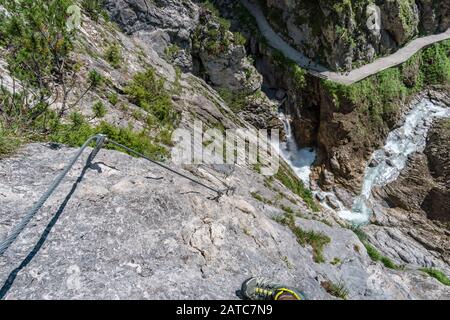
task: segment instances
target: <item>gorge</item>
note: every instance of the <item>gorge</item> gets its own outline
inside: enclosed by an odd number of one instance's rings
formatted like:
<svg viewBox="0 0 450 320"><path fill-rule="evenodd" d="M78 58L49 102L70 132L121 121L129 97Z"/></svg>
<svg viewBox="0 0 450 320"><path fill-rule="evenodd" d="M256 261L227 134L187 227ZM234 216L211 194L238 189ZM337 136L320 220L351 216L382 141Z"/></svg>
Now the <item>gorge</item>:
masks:
<svg viewBox="0 0 450 320"><path fill-rule="evenodd" d="M0 257L0 299L235 299L243 281L253 276L263 276L300 289L308 299L384 299L449 299L450 255L450 41L446 38L420 46L405 58L348 83L326 78L310 70L315 64L340 77L389 57L419 41L444 36L450 25L449 1L408 0L372 1L297 1L177 0L155 1L127 0L84 1L35 0L31 8L20 1L0 1L0 242L7 238L88 137L99 133L214 189L223 190L220 197L182 177L108 144L90 163L87 151L19 236ZM176 143L171 137L177 128L191 132L196 121L221 133L236 129L277 129L281 131L280 168L273 177L262 174L263 158L252 164L175 163L170 155ZM255 18L243 3L257 4L272 33L306 58L301 64L268 41ZM69 4L80 7L80 28L67 32L64 20ZM365 25L372 4L379 5L383 27L376 32ZM257 139L252 135L248 142L250 148Z"/></svg>
<svg viewBox="0 0 450 320"><path fill-rule="evenodd" d="M329 208L326 202L330 200L340 217L352 223L359 224L368 223L373 213L372 196L372 191L375 186L384 186L395 181L405 167L409 156L417 152L424 152L428 131L435 120L440 119L450 118L450 108L424 99L412 107L399 127L389 133L387 140L383 148L375 151L365 169L361 194L353 200L352 207L346 208L333 193L325 192L319 189L314 191L316 198L321 201ZM311 168L316 159L316 154L313 148L299 148L291 128L290 121L284 113L280 117L283 122L287 133L286 140L280 151L283 157L293 169L306 186L318 185L310 182Z"/></svg>

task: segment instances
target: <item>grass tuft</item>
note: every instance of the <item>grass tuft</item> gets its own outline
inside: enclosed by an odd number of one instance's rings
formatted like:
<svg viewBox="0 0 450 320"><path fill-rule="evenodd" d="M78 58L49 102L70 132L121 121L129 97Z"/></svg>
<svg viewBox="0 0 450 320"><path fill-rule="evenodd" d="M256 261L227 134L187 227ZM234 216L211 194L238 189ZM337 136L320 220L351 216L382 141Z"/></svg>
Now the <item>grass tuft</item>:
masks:
<svg viewBox="0 0 450 320"><path fill-rule="evenodd" d="M311 191L305 187L302 181L301 181L289 171L291 169L285 169L282 165L275 176L275 178L281 182L284 186L290 190L295 194L302 198L309 207L309 208L315 212L320 211L314 199Z"/></svg>
<svg viewBox="0 0 450 320"><path fill-rule="evenodd" d="M371 259L376 262L381 262L387 268L396 270L400 270L404 267L394 263L391 259L383 255L373 246L369 244L367 239L368 239L367 235L359 228L352 228L352 230L358 237L365 247L368 254Z"/></svg>
<svg viewBox="0 0 450 320"><path fill-rule="evenodd" d="M295 225L295 216L291 213L285 212L285 216L275 220L282 224L287 226L293 233L296 237L298 242L301 246L310 245L313 250L313 258L316 263L324 263L325 259L323 255L323 247L331 242L330 238L324 234L320 232L310 231L306 231Z"/></svg>
<svg viewBox="0 0 450 320"><path fill-rule="evenodd" d="M336 284L330 281L326 281L321 283L321 286L330 294L341 299L346 300L348 299L348 296L349 292L344 283L340 282Z"/></svg>
<svg viewBox="0 0 450 320"><path fill-rule="evenodd" d="M420 271L421 271L436 279L443 284L447 286L450 286L450 280L443 272L436 269L430 268L421 268Z"/></svg>

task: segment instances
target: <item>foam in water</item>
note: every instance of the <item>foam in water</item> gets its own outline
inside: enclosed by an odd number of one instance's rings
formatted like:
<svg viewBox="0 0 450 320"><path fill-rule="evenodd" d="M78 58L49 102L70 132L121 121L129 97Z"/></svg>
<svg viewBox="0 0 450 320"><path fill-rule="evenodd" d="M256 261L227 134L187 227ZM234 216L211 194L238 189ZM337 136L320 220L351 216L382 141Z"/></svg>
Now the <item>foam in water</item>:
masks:
<svg viewBox="0 0 450 320"><path fill-rule="evenodd" d="M281 143L279 147L278 152L281 156L291 167L298 177L299 177L306 187L310 187L310 180L311 168L316 158L316 151L312 148L299 148L294 136L292 130L289 120L284 113L280 113L279 118L283 123L286 134L286 142Z"/></svg>

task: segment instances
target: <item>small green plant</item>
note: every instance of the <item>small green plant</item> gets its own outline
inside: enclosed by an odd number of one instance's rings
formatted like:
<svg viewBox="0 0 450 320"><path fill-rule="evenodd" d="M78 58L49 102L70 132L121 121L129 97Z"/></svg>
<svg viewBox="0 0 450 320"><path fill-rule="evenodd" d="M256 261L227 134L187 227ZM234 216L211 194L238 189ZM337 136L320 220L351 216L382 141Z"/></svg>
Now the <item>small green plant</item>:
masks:
<svg viewBox="0 0 450 320"><path fill-rule="evenodd" d="M338 265L342 264L342 262L339 258L335 257L330 263L333 265Z"/></svg>
<svg viewBox="0 0 450 320"><path fill-rule="evenodd" d="M289 214L294 214L294 212L292 208L290 207L289 207L282 205L281 208L283 211Z"/></svg>
<svg viewBox="0 0 450 320"><path fill-rule="evenodd" d="M102 17L107 18L107 14L106 13L103 9L103 5L105 1L106 0L82 0L81 5L82 3L82 7L90 18L95 21L99 21L99 18Z"/></svg>
<svg viewBox="0 0 450 320"><path fill-rule="evenodd" d="M260 174L262 173L261 169L262 165L260 163L256 163L258 164L253 165L253 169L256 173Z"/></svg>
<svg viewBox="0 0 450 320"><path fill-rule="evenodd" d="M348 295L349 293L347 288L346 288L344 283L342 282L337 283L337 284L330 281L326 281L321 283L321 286L330 294L334 296L344 300L348 299Z"/></svg>
<svg viewBox="0 0 450 320"><path fill-rule="evenodd" d="M294 175L289 172L291 170L288 168L284 168L282 165L275 176L275 178L279 180L285 187L289 189L295 194L301 197L306 203L313 211L318 212L319 209L314 199L311 191L305 187L302 181L301 181Z"/></svg>
<svg viewBox="0 0 450 320"><path fill-rule="evenodd" d="M129 84L125 87L125 93L128 94L132 102L146 111L150 113L159 121L154 125L166 125L173 126L177 120L178 116L173 107L171 97L165 87L165 80L157 77L153 68L148 68L146 71L137 73Z"/></svg>
<svg viewBox="0 0 450 320"><path fill-rule="evenodd" d="M100 73L96 70L94 69L88 72L88 85L92 88L96 88L102 85L104 81L104 79Z"/></svg>
<svg viewBox="0 0 450 320"><path fill-rule="evenodd" d="M105 55L105 60L108 61L113 68L118 69L121 67L122 59L122 53L121 48L118 44L114 44L109 46L106 50Z"/></svg>
<svg viewBox="0 0 450 320"><path fill-rule="evenodd" d="M107 111L105 106L104 106L102 102L98 101L100 102L96 102L93 107L94 118L102 118L106 115Z"/></svg>
<svg viewBox="0 0 450 320"><path fill-rule="evenodd" d="M282 224L287 226L293 233L296 237L299 244L303 246L310 245L313 249L313 258L316 263L322 263L326 261L323 255L323 250L324 246L330 243L331 239L327 236L321 232L309 231L305 231L299 227L295 223L295 218L294 214L290 213L285 213L284 217L277 218L276 221Z"/></svg>
<svg viewBox="0 0 450 320"><path fill-rule="evenodd" d="M166 128L162 128L156 137L155 140L167 146L174 146L174 143L172 139L172 131Z"/></svg>
<svg viewBox="0 0 450 320"><path fill-rule="evenodd" d="M366 242L368 237L367 236L365 232L360 228L356 227L353 227L350 229L354 232L361 242Z"/></svg>
<svg viewBox="0 0 450 320"><path fill-rule="evenodd" d="M366 243L364 245L368 254L373 261L380 261L382 257L382 256L376 248Z"/></svg>
<svg viewBox="0 0 450 320"><path fill-rule="evenodd" d="M288 269L293 269L294 267L294 265L292 264L287 256L283 256L282 259Z"/></svg>
<svg viewBox="0 0 450 320"><path fill-rule="evenodd" d="M165 55L166 59L170 62L173 62L177 56L180 51L180 47L178 45L174 44L169 46L165 49Z"/></svg>
<svg viewBox="0 0 450 320"><path fill-rule="evenodd" d="M233 112L238 113L244 110L247 105L247 100L248 94L247 94L243 92L236 92L226 88L221 88L217 90L219 91L218 92L221 97L227 104Z"/></svg>
<svg viewBox="0 0 450 320"><path fill-rule="evenodd" d="M237 32L235 34L234 32L235 43L238 45L245 45L247 41L247 40L241 33Z"/></svg>
<svg viewBox="0 0 450 320"><path fill-rule="evenodd" d="M96 126L91 126L82 114L75 112L70 115L70 122L65 124L58 124L55 129L49 137L49 140L75 147L83 144L90 136L101 133L107 135L109 138L129 147L155 160L161 161L165 159L169 156L168 150L164 147L158 144L144 131L136 132L130 127L117 127L104 121ZM107 147L124 152L122 149L112 146Z"/></svg>
<svg viewBox="0 0 450 320"><path fill-rule="evenodd" d="M368 239L367 235L359 228L355 227L351 229L358 237L363 244L370 258L375 262L380 262L387 268L397 270L401 270L403 267L396 264L389 258L383 255L373 246L369 244L367 239ZM359 251L359 246L358 249Z"/></svg>
<svg viewBox="0 0 450 320"><path fill-rule="evenodd" d="M259 193L253 192L252 191L251 195L253 198L261 202L264 202L264 200L262 196Z"/></svg>
<svg viewBox="0 0 450 320"><path fill-rule="evenodd" d="M256 192L252 192L251 195L254 199L265 204L269 205L273 205L273 202L270 200L263 197L263 196Z"/></svg>
<svg viewBox="0 0 450 320"><path fill-rule="evenodd" d="M175 80L173 84L173 94L175 95L179 95L182 93L183 89L181 82L182 70L177 66L175 66Z"/></svg>
<svg viewBox="0 0 450 320"><path fill-rule="evenodd" d="M111 105L116 106L119 100L118 95L117 93L113 92L108 95L108 100Z"/></svg>
<svg viewBox="0 0 450 320"><path fill-rule="evenodd" d="M421 268L420 271L421 271L436 279L443 284L447 286L450 286L450 280L443 272L436 269L430 268Z"/></svg>
<svg viewBox="0 0 450 320"><path fill-rule="evenodd" d="M23 141L19 138L15 137L14 134L1 129L1 122L0 124L0 159L5 156L7 156L13 153L19 148Z"/></svg>

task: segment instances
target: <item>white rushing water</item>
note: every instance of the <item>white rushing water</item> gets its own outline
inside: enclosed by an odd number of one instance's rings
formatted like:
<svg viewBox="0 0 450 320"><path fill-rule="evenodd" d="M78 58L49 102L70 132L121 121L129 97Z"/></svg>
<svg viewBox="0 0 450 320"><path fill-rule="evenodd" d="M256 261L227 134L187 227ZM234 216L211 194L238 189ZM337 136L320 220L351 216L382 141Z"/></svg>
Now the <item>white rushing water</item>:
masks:
<svg viewBox="0 0 450 320"><path fill-rule="evenodd" d="M411 110L407 115L402 126L392 131L388 136L384 147L374 152L365 172L361 194L355 200L351 210L345 210L339 213L341 217L358 224L367 222L372 214L371 194L374 186L384 186L396 180L406 165L409 156L416 152L421 152L425 149L428 132L432 125L433 121L439 118L445 118L450 117L450 109L433 103L430 100L424 99Z"/></svg>
<svg viewBox="0 0 450 320"><path fill-rule="evenodd" d="M316 151L312 148L299 148L292 130L290 123L290 119L284 114L280 112L279 117L283 123L286 135L286 142L282 142L279 147L278 152L285 161L289 164L296 174L304 183L306 187L310 187L310 180L311 168L316 158Z"/></svg>
<svg viewBox="0 0 450 320"><path fill-rule="evenodd" d="M374 152L366 168L361 194L354 199L352 208L346 208L333 193L320 191L314 193L320 199L331 199L339 216L355 224L363 224L368 222L373 212L372 191L375 186L384 186L396 180L406 165L408 157L415 152L422 152L426 145L426 138L434 120L440 118L450 118L450 109L433 103L425 98L407 114L403 124L391 132L388 136L384 147ZM283 114L280 118L283 122L288 135L287 142L281 145L280 153L293 169L306 186L310 186L310 180L311 166L315 160L316 154L312 149L298 149L288 119ZM325 202L323 205L331 209Z"/></svg>

